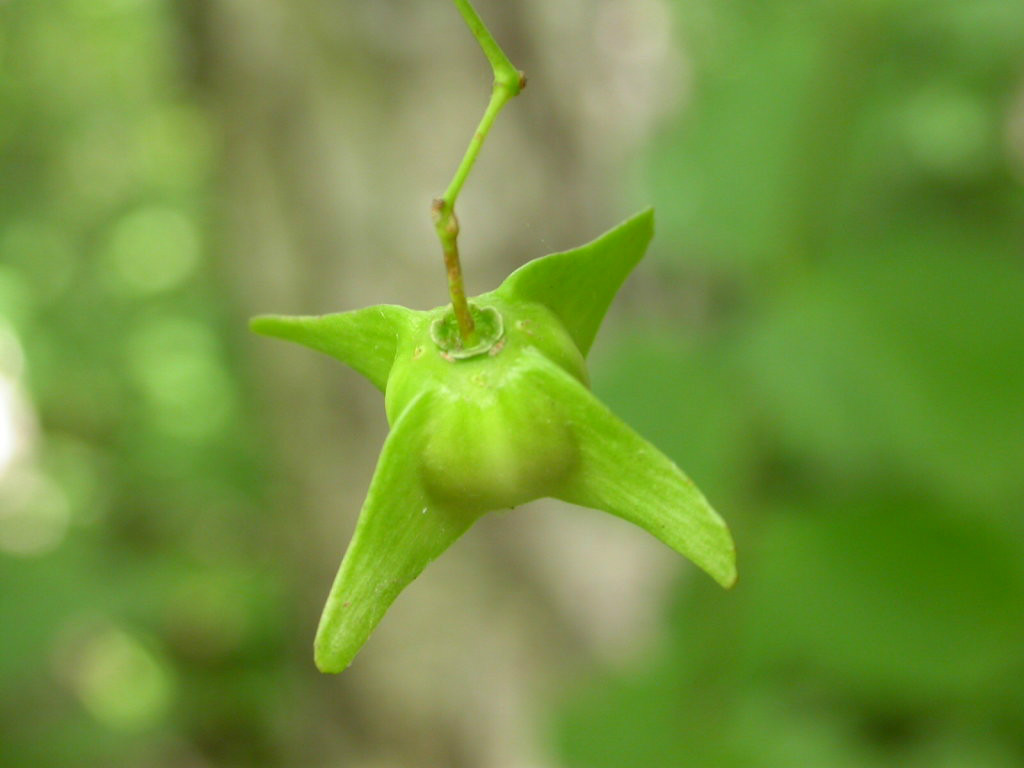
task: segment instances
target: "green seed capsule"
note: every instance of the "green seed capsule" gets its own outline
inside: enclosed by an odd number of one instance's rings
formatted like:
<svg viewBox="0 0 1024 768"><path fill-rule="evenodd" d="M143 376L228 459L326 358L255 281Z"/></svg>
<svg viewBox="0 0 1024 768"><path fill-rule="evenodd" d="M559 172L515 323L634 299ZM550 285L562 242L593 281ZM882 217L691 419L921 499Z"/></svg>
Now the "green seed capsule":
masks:
<svg viewBox="0 0 1024 768"><path fill-rule="evenodd" d="M396 306L380 306L323 317L264 317L253 320L254 331L298 342L333 355L363 373L384 392L390 429L352 541L328 597L315 642L315 662L325 672L339 672L349 664L393 600L413 579L487 511L511 507L546 496L605 511L639 525L697 563L725 587L735 581L734 547L726 526L689 479L667 458L604 407L588 390L584 360L606 309L624 278L641 257L653 232L650 211L634 217L590 244L530 262L510 276L496 291L475 298L472 311L477 331L465 345L447 308L419 312Z"/></svg>
<svg viewBox="0 0 1024 768"><path fill-rule="evenodd" d="M582 381L586 377L583 359L568 333L551 313L540 305L524 303L517 306L493 296L482 296L472 306L480 341L468 356L460 347L451 312L442 308L429 314L408 341L399 347L386 392L387 409L393 422L424 385L432 385L435 395L430 405L428 436L419 468L428 492L445 505L474 512L513 507L539 497L553 495L575 466L578 451L562 404L540 389L531 373L533 357L524 353L532 349Z"/></svg>

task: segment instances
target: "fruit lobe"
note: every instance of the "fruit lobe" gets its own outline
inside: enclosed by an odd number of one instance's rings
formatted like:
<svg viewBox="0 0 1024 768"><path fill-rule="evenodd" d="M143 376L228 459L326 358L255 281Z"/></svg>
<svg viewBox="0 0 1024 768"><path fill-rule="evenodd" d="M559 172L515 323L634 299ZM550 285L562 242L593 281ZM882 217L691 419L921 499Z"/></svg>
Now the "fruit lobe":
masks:
<svg viewBox="0 0 1024 768"><path fill-rule="evenodd" d="M480 513L488 510L513 507L539 497L555 495L577 464L578 448L565 407L545 390L533 372L535 350L585 384L584 358L559 320L544 305L508 299L492 292L473 300L478 311L500 313L502 336L491 341L490 348L469 357L457 357L438 344L437 320L445 321L446 307L425 314L398 347L386 393L388 419L393 424L419 391L432 390L427 440L418 464L426 492L448 507Z"/></svg>

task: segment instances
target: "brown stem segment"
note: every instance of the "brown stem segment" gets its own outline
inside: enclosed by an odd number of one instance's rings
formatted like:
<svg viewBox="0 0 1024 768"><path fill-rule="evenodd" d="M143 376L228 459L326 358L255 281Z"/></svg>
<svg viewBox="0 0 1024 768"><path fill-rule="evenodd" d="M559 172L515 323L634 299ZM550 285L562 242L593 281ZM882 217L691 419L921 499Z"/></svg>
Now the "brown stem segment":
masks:
<svg viewBox="0 0 1024 768"><path fill-rule="evenodd" d="M442 246L452 304L464 346L468 347L475 343L475 326L465 294L457 241L459 230L459 225L452 206L443 199L434 199L432 206L433 216L436 230Z"/></svg>

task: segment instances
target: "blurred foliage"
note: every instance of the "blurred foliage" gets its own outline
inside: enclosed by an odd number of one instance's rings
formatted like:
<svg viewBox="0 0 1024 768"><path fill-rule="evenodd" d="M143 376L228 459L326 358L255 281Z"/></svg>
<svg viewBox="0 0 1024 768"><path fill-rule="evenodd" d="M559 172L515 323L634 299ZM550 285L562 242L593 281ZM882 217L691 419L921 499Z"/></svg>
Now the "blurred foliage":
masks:
<svg viewBox="0 0 1024 768"><path fill-rule="evenodd" d="M1024 765L1024 226L1022 107L1024 99L1024 4L997 2L677 2L679 30L695 54L692 103L650 148L649 174L661 225L655 245L670 284L706 286L696 302L665 300L595 371L596 389L626 417L688 467L736 527L742 576L734 594L724 597L703 581L681 586L669 637L656 657L627 669L599 670L568 700L556 735L568 766L609 767L967 766L981 768ZM636 377L638 367L660 375Z"/></svg>
<svg viewBox="0 0 1024 768"><path fill-rule="evenodd" d="M20 436L0 470L0 764L34 766L183 764L197 748L225 762L266 762L280 741L282 696L276 692L290 663L285 578L265 543L277 534L266 519L264 459L225 329L227 318L206 264L215 135L189 89L179 54L183 31L172 8L163 3L110 0L61 0L52 3L14 2L0 6L0 215L0 382L13 382L0 405L9 413L30 400L37 418L24 417Z"/></svg>

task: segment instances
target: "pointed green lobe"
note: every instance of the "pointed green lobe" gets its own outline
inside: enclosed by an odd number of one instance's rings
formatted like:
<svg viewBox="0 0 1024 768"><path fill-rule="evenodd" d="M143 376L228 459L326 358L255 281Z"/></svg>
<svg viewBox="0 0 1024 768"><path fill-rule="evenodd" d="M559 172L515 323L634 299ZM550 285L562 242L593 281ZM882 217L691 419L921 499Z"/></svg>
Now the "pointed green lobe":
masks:
<svg viewBox="0 0 1024 768"><path fill-rule="evenodd" d="M736 580L734 544L726 525L690 479L667 457L612 413L579 382L539 354L535 354L535 375L544 378L548 391L560 399L578 442L580 466L558 495L561 499L577 505L605 511L640 526L703 569L724 587L730 587Z"/></svg>
<svg viewBox="0 0 1024 768"><path fill-rule="evenodd" d="M404 307L393 305L377 305L355 311L317 316L293 316L267 315L254 318L249 322L251 330L264 335L292 341L325 353L336 358L364 375L380 390L384 390L394 360L399 337L409 327L415 312Z"/></svg>
<svg viewBox="0 0 1024 768"><path fill-rule="evenodd" d="M539 258L526 264L508 277L497 291L511 298L541 303L551 309L567 329L581 352L587 355L610 304L625 279L643 256L653 235L653 209L646 209L584 246Z"/></svg>
<svg viewBox="0 0 1024 768"><path fill-rule="evenodd" d="M396 420L385 443L353 536L332 587L320 621L314 645L315 663L322 672L340 673L347 667L400 592L470 527L479 515L449 510L429 499L420 480L419 462L426 439L430 392L417 397Z"/></svg>
<svg viewBox="0 0 1024 768"><path fill-rule="evenodd" d="M648 209L580 248L535 259L512 274L497 291L478 298L501 307L509 337L488 356L459 361L441 356L429 334L429 314L389 305L324 316L261 316L250 322L253 331L299 343L333 356L365 375L383 392L406 391L407 397L391 397L397 410L357 525L327 601L314 644L316 665L325 673L345 670L400 592L470 527L483 512L471 499L489 498L485 508L503 508L548 493L577 505L603 510L638 525L697 564L726 588L736 579L734 548L728 529L697 488L674 463L615 416L587 390L582 358L589 350L608 307L625 278L642 257L653 233L653 213ZM491 408L485 417L474 412L488 396L488 371L508 373L510 365L529 372L507 380L501 389L506 408ZM510 471L489 469L482 457L497 456L527 479L535 475L535 458L543 454L542 464L566 458L565 472L541 473L544 482L529 482ZM451 460L465 444L444 430L483 440L467 457ZM519 447L506 455L494 450L514 443ZM399 348L409 352L394 371ZM435 472L442 466L440 486Z"/></svg>

